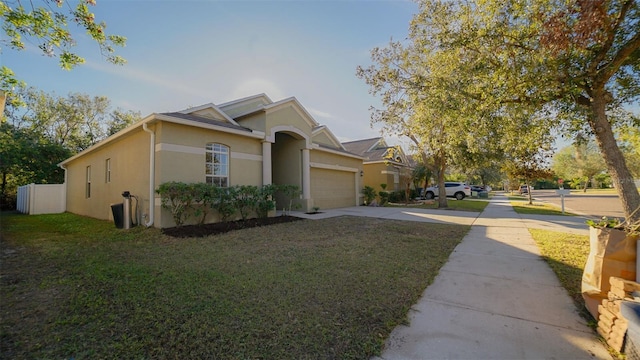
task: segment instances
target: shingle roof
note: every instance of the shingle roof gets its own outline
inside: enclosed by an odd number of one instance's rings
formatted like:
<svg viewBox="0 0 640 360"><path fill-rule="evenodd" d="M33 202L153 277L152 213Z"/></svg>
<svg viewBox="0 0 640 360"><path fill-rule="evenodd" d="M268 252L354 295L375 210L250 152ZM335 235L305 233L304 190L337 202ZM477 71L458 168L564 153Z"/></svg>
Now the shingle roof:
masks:
<svg viewBox="0 0 640 360"><path fill-rule="evenodd" d="M380 136L376 138L366 139L342 143L346 150L352 153L357 154L361 156L365 156L365 153L382 139Z"/></svg>
<svg viewBox="0 0 640 360"><path fill-rule="evenodd" d="M365 161L378 161L387 160L384 155L387 155L389 149L395 148L392 146L386 146L383 140L381 145L380 143L383 137L374 138L354 141L342 143L346 150L353 153L357 154L363 157Z"/></svg>
<svg viewBox="0 0 640 360"><path fill-rule="evenodd" d="M244 131L250 132L253 130L238 125L232 124L228 122L190 114L185 114L177 112L171 112L167 113L160 113L163 115L174 117L197 122L202 123L224 127Z"/></svg>

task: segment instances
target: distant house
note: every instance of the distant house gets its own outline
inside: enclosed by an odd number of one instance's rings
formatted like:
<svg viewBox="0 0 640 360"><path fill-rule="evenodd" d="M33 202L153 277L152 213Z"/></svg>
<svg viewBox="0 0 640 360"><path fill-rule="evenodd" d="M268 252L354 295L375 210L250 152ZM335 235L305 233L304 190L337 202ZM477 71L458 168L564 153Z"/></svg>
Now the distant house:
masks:
<svg viewBox="0 0 640 360"><path fill-rule="evenodd" d="M364 157L363 176L363 186L369 186L378 191L382 190L380 184L387 184L387 190L391 191L404 190L411 181L411 175L412 167L409 159L400 146L389 146L382 137L373 138L342 143L343 147L350 152Z"/></svg>
<svg viewBox="0 0 640 360"><path fill-rule="evenodd" d="M177 112L153 113L137 123L115 134L92 147L60 163L66 172L67 211L100 219L112 219L110 204L122 202L121 192L129 191L138 197L145 224L162 228L174 226L171 214L161 207L161 201L155 191L162 182L177 181L190 183L205 182L224 187L235 185L291 184L299 186L302 192L300 202L302 211L309 211L315 206L325 209L359 205L361 197L363 158L346 150L328 128L318 124L301 104L294 97L274 102L265 93L217 105L211 103ZM208 221L216 221L214 213ZM280 209L287 204L276 204Z"/></svg>

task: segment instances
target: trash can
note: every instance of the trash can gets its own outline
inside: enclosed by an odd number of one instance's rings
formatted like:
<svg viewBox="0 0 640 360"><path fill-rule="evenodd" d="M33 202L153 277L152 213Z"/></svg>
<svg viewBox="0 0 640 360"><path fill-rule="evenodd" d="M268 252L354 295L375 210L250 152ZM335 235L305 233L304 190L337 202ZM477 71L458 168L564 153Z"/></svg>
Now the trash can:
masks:
<svg viewBox="0 0 640 360"><path fill-rule="evenodd" d="M115 204L111 205L112 213L115 225L118 229L122 229L124 225L124 204L122 203L117 203L119 204Z"/></svg>
<svg viewBox="0 0 640 360"><path fill-rule="evenodd" d="M481 191L479 192L478 193L478 197L481 198L488 198L488 192L486 191Z"/></svg>

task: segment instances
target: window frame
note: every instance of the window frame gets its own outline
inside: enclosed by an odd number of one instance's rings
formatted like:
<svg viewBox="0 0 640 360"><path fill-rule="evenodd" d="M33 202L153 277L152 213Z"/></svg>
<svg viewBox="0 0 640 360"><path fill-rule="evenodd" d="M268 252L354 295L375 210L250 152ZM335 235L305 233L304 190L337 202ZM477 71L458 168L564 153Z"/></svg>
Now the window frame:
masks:
<svg viewBox="0 0 640 360"><path fill-rule="evenodd" d="M111 159L109 158L108 157L105 161L105 183L110 183L111 181Z"/></svg>
<svg viewBox="0 0 640 360"><path fill-rule="evenodd" d="M205 150L205 183L212 184L221 187L230 187L230 146L216 142L206 143Z"/></svg>
<svg viewBox="0 0 640 360"><path fill-rule="evenodd" d="M86 199L90 199L91 197L91 165L87 166L86 167L86 174L85 172L86 177L85 192L85 197Z"/></svg>

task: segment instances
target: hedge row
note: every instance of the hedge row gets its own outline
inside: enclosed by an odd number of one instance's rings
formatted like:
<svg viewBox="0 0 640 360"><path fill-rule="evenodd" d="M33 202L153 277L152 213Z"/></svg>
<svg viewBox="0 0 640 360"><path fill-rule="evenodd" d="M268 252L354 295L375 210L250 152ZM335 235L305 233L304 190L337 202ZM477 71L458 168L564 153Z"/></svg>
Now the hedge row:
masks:
<svg viewBox="0 0 640 360"><path fill-rule="evenodd" d="M191 217L197 218L198 224L204 224L206 218L211 210L217 211L222 222L228 221L238 212L243 220L254 214L262 218L267 217L270 211L275 209L274 195L279 192L291 199L297 198L300 189L293 185L265 185L261 187L248 185L238 185L231 187L219 187L213 184L201 183L166 182L160 185L156 191L161 197L162 207L171 211L172 217L177 227L181 226Z"/></svg>

